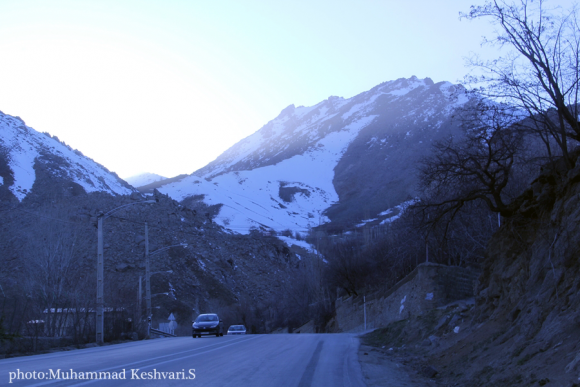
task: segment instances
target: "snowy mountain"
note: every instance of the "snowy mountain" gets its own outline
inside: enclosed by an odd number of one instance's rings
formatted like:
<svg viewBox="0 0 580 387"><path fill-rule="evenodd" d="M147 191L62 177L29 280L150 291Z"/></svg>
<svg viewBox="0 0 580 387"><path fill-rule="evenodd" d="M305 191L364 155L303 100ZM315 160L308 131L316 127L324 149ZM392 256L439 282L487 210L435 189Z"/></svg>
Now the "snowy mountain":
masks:
<svg viewBox="0 0 580 387"><path fill-rule="evenodd" d="M132 176L125 179L124 180L134 187L138 188L149 184L165 180L168 178L152 173L143 173L138 175Z"/></svg>
<svg viewBox="0 0 580 387"><path fill-rule="evenodd" d="M389 214L389 210L413 198L415 194L415 168L418 160L429 151L431 142L456 130L451 119L452 112L469 100L463 87L446 82L434 83L428 78L421 80L413 77L383 83L350 99L331 97L311 107L288 106L278 116L252 135L237 143L208 165L184 178L161 186L159 190L177 200L189 198L200 200L209 205L222 205L215 221L235 231L245 233L253 227L304 232L309 228L332 221L338 228L351 226L381 214Z"/></svg>
<svg viewBox="0 0 580 387"><path fill-rule="evenodd" d="M76 150L45 133L40 133L29 127L18 117L14 117L0 112L0 188L6 195L8 190L20 202L30 194L42 180L43 189L50 185L52 190L57 183L61 188L69 190L73 195L82 192L102 191L114 195L132 194L135 190L113 173Z"/></svg>

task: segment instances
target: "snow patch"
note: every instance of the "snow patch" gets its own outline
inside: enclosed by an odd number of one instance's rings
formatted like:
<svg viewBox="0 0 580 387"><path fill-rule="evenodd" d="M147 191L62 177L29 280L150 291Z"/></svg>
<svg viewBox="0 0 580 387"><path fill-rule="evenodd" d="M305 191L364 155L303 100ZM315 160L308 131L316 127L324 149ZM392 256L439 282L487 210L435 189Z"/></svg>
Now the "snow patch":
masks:
<svg viewBox="0 0 580 387"><path fill-rule="evenodd" d="M414 204L418 202L420 200L417 198L407 201L402 203L394 207L394 209L389 209L380 213L379 215L387 215L393 212L395 208L396 209L400 212L396 215L385 219L379 224L386 224L391 223L400 218L409 206Z"/></svg>
<svg viewBox="0 0 580 387"><path fill-rule="evenodd" d="M313 110L318 106L318 104L310 107L299 106L299 107L295 109L294 114L297 118L301 118L312 111Z"/></svg>
<svg viewBox="0 0 580 387"><path fill-rule="evenodd" d="M361 227L370 222L372 222L378 220L378 218L372 218L374 219L362 220L361 223L356 225L356 227Z"/></svg>
<svg viewBox="0 0 580 387"><path fill-rule="evenodd" d="M301 247L310 252L317 255L318 253L316 249L311 245L305 241L299 241L295 239L288 237L282 236L278 236L276 237L285 243L290 247L294 245L297 246Z"/></svg>
<svg viewBox="0 0 580 387"><path fill-rule="evenodd" d="M399 311L399 315L401 314L404 309L404 303L406 300L406 294L403 299L402 299L400 303L401 303Z"/></svg>

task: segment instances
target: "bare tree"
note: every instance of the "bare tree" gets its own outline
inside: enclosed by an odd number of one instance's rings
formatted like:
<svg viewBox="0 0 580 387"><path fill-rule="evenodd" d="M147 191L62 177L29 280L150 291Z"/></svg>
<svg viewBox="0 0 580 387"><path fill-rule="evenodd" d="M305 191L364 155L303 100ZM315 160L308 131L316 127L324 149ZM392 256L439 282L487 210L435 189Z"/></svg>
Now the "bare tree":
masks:
<svg viewBox="0 0 580 387"><path fill-rule="evenodd" d="M506 109L504 105L491 104L480 101L473 107L462 112L463 137L457 139L452 137L444 141L435 144L433 154L422 160L419 170L420 186L425 195L424 199L414 207L421 210L425 223L433 225L444 220L448 224L467 203L478 201L484 202L491 211L498 212L503 216L511 216L514 210L509 204L512 198L506 194L512 175L512 170L516 162L523 143L522 133L510 109Z"/></svg>
<svg viewBox="0 0 580 387"><path fill-rule="evenodd" d="M358 296L358 292L365 287L365 278L370 271L369 264L361 252L362 247L359 241L346 241L333 244L327 249L326 254L328 260L328 264L325 268L326 277L330 287L343 289L349 295Z"/></svg>
<svg viewBox="0 0 580 387"><path fill-rule="evenodd" d="M483 43L509 49L507 54L494 60L485 61L475 57L469 59L468 64L483 73L466 77L466 83L480 86L475 91L486 97L509 104L525 112L530 120L529 130L539 136L546 146L549 156L553 156L552 143L556 144L557 148L570 168L574 162L567 153L580 142L580 125L578 121L578 100L580 89L579 79L580 71L580 34L577 7L564 11L558 8L548 8L544 0L522 0L516 1L492 0L480 6L472 6L469 12L460 16L469 20L488 18L498 27L494 38L484 39Z"/></svg>
<svg viewBox="0 0 580 387"><path fill-rule="evenodd" d="M58 218L58 210L47 213L47 217L41 219L28 232L25 246L24 263L26 267L25 289L28 295L32 297L37 315L44 315L46 333L52 336L61 336L64 332L64 328L72 317L71 313L76 313L76 309L70 307L78 305L78 300L82 298L87 289L80 284L80 278L77 271L79 262L85 247L73 226L53 221L49 218Z"/></svg>

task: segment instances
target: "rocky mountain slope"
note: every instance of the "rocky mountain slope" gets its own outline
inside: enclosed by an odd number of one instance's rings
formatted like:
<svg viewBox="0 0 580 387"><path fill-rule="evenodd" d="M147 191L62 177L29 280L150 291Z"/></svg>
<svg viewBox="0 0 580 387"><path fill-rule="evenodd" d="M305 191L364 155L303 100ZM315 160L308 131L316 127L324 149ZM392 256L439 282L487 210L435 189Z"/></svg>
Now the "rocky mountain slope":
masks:
<svg viewBox="0 0 580 387"><path fill-rule="evenodd" d="M80 192L93 192L100 191L115 195L125 195L136 191L115 174L78 151L46 133L40 133L25 125L24 121L18 117L13 117L0 112L0 193L4 199L12 198L21 201L33 192L33 185L38 184L37 177L39 169L47 172L49 178L43 182L64 193L74 195Z"/></svg>
<svg viewBox="0 0 580 387"><path fill-rule="evenodd" d="M265 238L260 235L232 235L203 214L187 208L162 194L157 194L155 204L138 204L119 211L104 221L105 293L106 306L120 306L136 312L138 282L139 276L144 276L145 221L149 228L149 248L151 253L166 246L186 243L188 248L177 247L151 257L151 272L160 272L152 277L152 294L171 292L171 296L161 294L154 298L154 322L162 321L173 312L182 326L190 321L192 313L223 311L232 314L237 309L231 305L250 305L245 312L248 316L253 307L265 307L271 298L290 277L299 263L298 257L276 238ZM0 278L0 282L9 303L23 294L47 293L61 289L60 298L53 300L59 305L82 307L93 306L96 286L96 250L97 242L96 215L117 207L144 200L138 195L118 196L97 192L42 203L24 203L0 212L0 264L3 268ZM34 302L46 302L45 298L39 294ZM75 294L75 300L66 299L68 294ZM265 329L266 320L257 329Z"/></svg>
<svg viewBox="0 0 580 387"><path fill-rule="evenodd" d="M532 184L513 204L518 210L514 217L506 219L489 243L483 265L483 272L476 285L475 303L456 303L410 319L393 323L367 337L367 343L377 346L375 350L391 361L407 364L443 385L480 386L580 386L580 221L580 151L576 150L574 168L570 170L558 162L545 166L540 175Z"/></svg>
<svg viewBox="0 0 580 387"><path fill-rule="evenodd" d="M343 228L369 218L387 219L385 211L415 197L415 169L417 161L429 151L432 142L457 130L451 119L454 110L469 101L462 87L446 82L434 83L428 78L421 80L413 77L383 83L350 99L331 97L312 107L288 106L275 118L255 133L233 146L205 167L182 179L158 186L159 190L177 200L195 198L209 205L222 205L215 221L237 232L247 233L252 227L305 232L311 227L331 221Z"/></svg>

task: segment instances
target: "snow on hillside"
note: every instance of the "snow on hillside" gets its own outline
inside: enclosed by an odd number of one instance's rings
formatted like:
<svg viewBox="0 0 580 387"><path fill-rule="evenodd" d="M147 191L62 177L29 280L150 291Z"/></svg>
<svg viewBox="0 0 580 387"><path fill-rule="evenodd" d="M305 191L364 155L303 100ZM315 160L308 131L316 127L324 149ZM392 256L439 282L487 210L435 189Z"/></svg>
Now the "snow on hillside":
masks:
<svg viewBox="0 0 580 387"><path fill-rule="evenodd" d="M435 84L428 78L421 80L414 77L384 83L351 98L331 97L311 107L299 107L289 106L259 130L231 147L211 163L183 179L162 185L158 190L177 200L201 196L207 205L222 205L215 221L236 232L247 233L252 228L261 226L280 231L287 229L302 233L315 226L330 221L323 213L339 200L334 184L336 168L351 145L366 127L372 143L363 149L360 145L356 148L359 152L348 161L348 165L363 164L368 171L385 165L365 165L365 153L375 144L387 150L405 139L412 142L416 131L425 130L426 136L439 130L453 109L467 102L463 87L445 82ZM375 132L384 137L371 137ZM387 154L378 160L387 160ZM417 144L421 142L417 132ZM400 131L401 139L396 139Z"/></svg>
<svg viewBox="0 0 580 387"><path fill-rule="evenodd" d="M163 186L159 190L177 200L181 200L195 193L205 195L204 202L210 205L223 203L222 207L216 221L225 227L241 233L247 233L253 227L265 226L278 230L290 229L294 231L306 232L309 228L329 220L321 213L339 199L332 182L333 176L333 169L351 141L356 137L360 130L372 122L375 116L367 116L350 124L341 131L332 133L319 141L316 147L301 155L297 155L280 163L248 171L237 171L219 175L211 179L202 178L192 175L178 182ZM280 198L280 189L294 191L292 201L285 201Z"/></svg>
<svg viewBox="0 0 580 387"><path fill-rule="evenodd" d="M125 179L124 180L134 187L141 187L149 184L167 179L167 178L157 174L151 173L143 173L138 175L132 176Z"/></svg>
<svg viewBox="0 0 580 387"><path fill-rule="evenodd" d="M124 185L122 181L103 167L80 153L46 134L42 134L24 124L20 118L11 116L0 112L0 145L7 154L8 164L13 173L14 182L8 189L21 201L31 190L36 178L34 164L40 156L47 155L53 155L62 158L62 164L59 169L52 171L55 175L72 181L82 186L86 192L103 191L113 194L129 194L134 191Z"/></svg>

